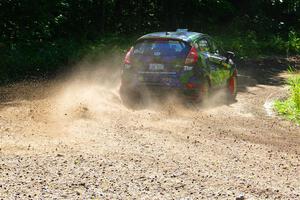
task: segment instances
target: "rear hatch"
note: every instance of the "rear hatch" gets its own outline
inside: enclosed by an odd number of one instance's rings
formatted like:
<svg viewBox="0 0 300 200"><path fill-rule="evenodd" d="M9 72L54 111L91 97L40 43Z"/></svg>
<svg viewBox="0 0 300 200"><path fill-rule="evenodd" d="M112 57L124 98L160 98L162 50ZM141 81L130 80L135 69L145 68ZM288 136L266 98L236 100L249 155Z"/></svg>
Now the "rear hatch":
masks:
<svg viewBox="0 0 300 200"><path fill-rule="evenodd" d="M161 39L150 39L138 41L134 47L132 57L132 64L138 73L138 80L142 83L150 85L157 85L175 87L180 87L181 85L179 79L180 73L182 72L186 58L190 50L191 46L187 43L179 40L169 39L159 38Z"/></svg>

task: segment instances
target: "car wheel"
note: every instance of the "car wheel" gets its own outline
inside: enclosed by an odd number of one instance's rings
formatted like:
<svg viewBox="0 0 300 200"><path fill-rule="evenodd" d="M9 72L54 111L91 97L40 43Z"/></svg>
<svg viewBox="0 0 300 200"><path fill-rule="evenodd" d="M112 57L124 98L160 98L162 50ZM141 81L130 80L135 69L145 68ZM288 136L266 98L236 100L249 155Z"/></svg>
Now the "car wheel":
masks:
<svg viewBox="0 0 300 200"><path fill-rule="evenodd" d="M227 96L229 101L234 101L236 99L237 93L237 75L236 77L235 75L231 77L228 81L227 92Z"/></svg>
<svg viewBox="0 0 300 200"><path fill-rule="evenodd" d="M120 90L120 97L123 104L127 107L133 109L138 109L141 104L142 100L141 95L138 91L128 88L125 86L121 85Z"/></svg>
<svg viewBox="0 0 300 200"><path fill-rule="evenodd" d="M206 80L200 85L199 90L200 90L199 92L199 96L198 100L202 101L202 102L208 99L209 98L210 86L208 80Z"/></svg>

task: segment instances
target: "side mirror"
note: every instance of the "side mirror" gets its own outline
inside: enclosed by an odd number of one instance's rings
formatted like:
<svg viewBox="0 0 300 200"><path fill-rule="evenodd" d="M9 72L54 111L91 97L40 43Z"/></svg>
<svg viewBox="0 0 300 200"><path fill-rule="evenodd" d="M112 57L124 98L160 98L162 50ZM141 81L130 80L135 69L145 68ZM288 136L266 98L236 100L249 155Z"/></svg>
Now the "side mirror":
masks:
<svg viewBox="0 0 300 200"><path fill-rule="evenodd" d="M233 59L235 56L234 52L228 51L226 53L226 57L228 61L231 59Z"/></svg>

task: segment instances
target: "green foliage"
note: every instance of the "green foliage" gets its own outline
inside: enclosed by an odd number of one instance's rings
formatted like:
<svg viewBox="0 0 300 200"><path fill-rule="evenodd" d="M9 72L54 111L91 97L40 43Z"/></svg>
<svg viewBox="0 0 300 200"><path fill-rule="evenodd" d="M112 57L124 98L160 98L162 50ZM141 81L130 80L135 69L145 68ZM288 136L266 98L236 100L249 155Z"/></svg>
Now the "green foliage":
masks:
<svg viewBox="0 0 300 200"><path fill-rule="evenodd" d="M290 90L290 95L286 100L282 101L276 101L275 104L275 108L278 112L280 114L289 119L297 122L300 123L300 75L295 75L287 80L290 87L289 92Z"/></svg>
<svg viewBox="0 0 300 200"><path fill-rule="evenodd" d="M107 36L102 36L94 40L70 40L62 39L52 42L45 42L32 45L21 44L3 47L0 56L0 73L2 76L0 79L0 83L5 83L12 81L37 77L41 77L53 74L61 70L71 67L83 59L87 59L91 62L96 61L102 58L113 51L123 53L126 48L133 42L135 37L124 37L112 35L105 35Z"/></svg>
<svg viewBox="0 0 300 200"><path fill-rule="evenodd" d="M288 47L290 51L296 53L300 53L300 35L293 31L290 31L289 34Z"/></svg>
<svg viewBox="0 0 300 200"><path fill-rule="evenodd" d="M268 35L263 37L259 37L254 31L248 31L243 33L237 33L231 34L227 33L220 35L215 35L217 42L226 50L230 50L236 53L237 56L246 58L253 57L257 57L262 55L266 56L267 55L285 55L287 50L289 41L285 40L281 36L277 35ZM298 54L298 51L292 51Z"/></svg>
<svg viewBox="0 0 300 200"><path fill-rule="evenodd" d="M287 53L300 54L300 38L299 34L300 2L295 0L269 1L253 0L249 1L227 0L188 0L184 1L176 0L166 0L162 1L152 0L134 0L128 1L118 0L7 0L0 0L0 82L17 79L50 74L54 73L62 67L70 66L88 54L92 60L114 46L118 49L130 44L129 35L133 37L148 32L174 30L178 28L187 28L194 31L208 33L216 36L224 45L224 49L235 51L238 56L245 57L251 57L263 54L283 54Z"/></svg>
<svg viewBox="0 0 300 200"><path fill-rule="evenodd" d="M294 74L296 71L295 67L291 66L288 66L287 72L290 74Z"/></svg>

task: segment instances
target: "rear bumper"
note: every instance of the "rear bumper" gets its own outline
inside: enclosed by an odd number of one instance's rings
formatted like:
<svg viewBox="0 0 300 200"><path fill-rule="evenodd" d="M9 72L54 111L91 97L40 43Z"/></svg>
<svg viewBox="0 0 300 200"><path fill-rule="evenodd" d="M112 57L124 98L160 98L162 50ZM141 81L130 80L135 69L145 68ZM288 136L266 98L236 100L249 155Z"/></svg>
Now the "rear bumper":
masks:
<svg viewBox="0 0 300 200"><path fill-rule="evenodd" d="M132 85L130 86L123 83L122 84L123 92L130 91L130 93L138 93L144 96L154 96L158 97L171 96L186 97L192 99L197 99L199 95L200 90L198 88L192 89L185 88L181 87L173 87L151 84L143 83L145 84L140 83L137 85Z"/></svg>
<svg viewBox="0 0 300 200"><path fill-rule="evenodd" d="M126 88L130 91L134 91L142 94L147 92L148 94L162 96L168 94L172 94L188 96L193 98L197 98L199 96L201 80L192 74L185 77L185 73L190 73L188 72L181 73L175 72L142 72L128 73L124 72L122 76L122 88Z"/></svg>

